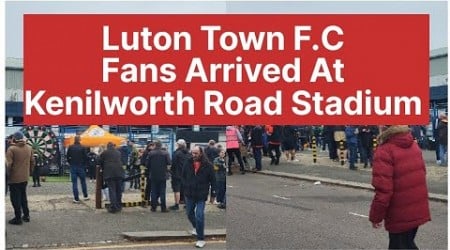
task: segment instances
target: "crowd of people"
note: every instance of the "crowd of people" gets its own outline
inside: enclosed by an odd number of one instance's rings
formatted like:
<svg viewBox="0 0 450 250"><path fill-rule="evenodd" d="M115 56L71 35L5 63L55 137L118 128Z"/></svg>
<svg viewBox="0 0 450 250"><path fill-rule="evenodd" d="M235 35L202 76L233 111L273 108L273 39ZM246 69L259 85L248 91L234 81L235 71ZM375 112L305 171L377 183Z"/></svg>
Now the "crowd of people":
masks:
<svg viewBox="0 0 450 250"><path fill-rule="evenodd" d="M108 212L115 213L122 211L122 193L126 190L125 183L129 182L129 189L140 189L140 170L145 170L145 199L150 205L150 211L156 212L158 205L163 213L184 208L188 219L193 228L192 232L197 238L196 247L202 247L206 244L204 234L205 206L208 201L221 209L226 209L226 176L233 175L232 166L237 164L242 175L250 165L255 166L251 169L255 172L263 170L262 156L270 157L270 165L279 165L283 154L285 161L299 161L297 151L303 149L312 143L311 136L316 136L317 148L328 149L330 161L347 161L350 170L356 170L358 159L365 167L374 167L373 183L376 193L372 206L370 220L377 229L381 220L386 220L386 229L393 234L389 236L398 241L394 233L408 229L408 237L415 234L418 226L429 220L428 203L417 201L422 211L413 228L397 228L395 222L388 218L384 210L392 197L385 197L386 187L394 185L385 183L384 175L393 174L380 171L380 166L387 166L395 172L404 173L399 168L405 168L391 165L397 164L396 157L414 159L418 157L418 146L411 150L411 142L414 138L414 127L402 126L327 126L318 126L307 128L298 126L264 125L249 126L229 125L225 131L226 140L223 146L211 139L206 147L196 145L189 149L185 140L180 138L176 143L176 149L171 155L159 140L150 141L144 149L138 149L133 141L128 141L127 145L116 146L111 142L97 152L90 150L82 145L81 136L76 136L73 144L68 147L66 156L69 164L74 203L80 203L80 197L77 180L81 181L82 200L89 200L86 183L87 176L91 181L95 181L95 168L100 165L104 182L103 187L107 187L109 203ZM30 221L26 193L28 177L33 172L33 187L41 186L36 165L37 159L31 147L27 145L23 133L17 132L10 139L6 154L7 176L12 204L16 215L8 223L18 225ZM435 125L437 146L436 152L437 162L443 166L447 166L447 117L442 113ZM166 203L166 184L169 179L174 196L174 204L169 207ZM419 173L413 181L423 185L424 178L421 174L424 166L419 164L414 169ZM393 147L408 148L399 156L391 153ZM380 148L375 155L373 150L379 143ZM428 192L420 189L423 197ZM409 246L414 246L412 242L408 242ZM254 158L250 164L250 157Z"/></svg>
<svg viewBox="0 0 450 250"><path fill-rule="evenodd" d="M150 211L156 212L159 205L162 213L166 213L172 210L180 210L180 204L185 204L187 217L193 227L192 234L197 237L196 247L205 247L204 224L204 213L206 203L209 197L211 203L216 203L221 210L226 208L225 180L226 166L224 159L224 151L215 147L215 141L210 142L214 147L204 149L197 145L189 151L185 140L180 139L176 142L177 148L171 156L159 140L149 142L144 150L138 150L133 141L118 147L112 143L108 143L106 149L102 150L96 158L82 146L81 138L76 135L74 144L68 147L67 159L71 169L71 177L73 189L74 203L79 203L78 184L78 179L80 179L84 200L89 199L86 189L86 166L90 166L92 161L99 166L102 172L104 182L104 187L108 189L109 206L107 208L109 213L116 213L122 211L122 195L126 188L125 184L129 181L129 189L140 189L140 175L141 169L145 169L146 185L144 198L150 205ZM169 177L174 196L174 204L168 208L166 201L166 184ZM213 156L211 160L207 156Z"/></svg>

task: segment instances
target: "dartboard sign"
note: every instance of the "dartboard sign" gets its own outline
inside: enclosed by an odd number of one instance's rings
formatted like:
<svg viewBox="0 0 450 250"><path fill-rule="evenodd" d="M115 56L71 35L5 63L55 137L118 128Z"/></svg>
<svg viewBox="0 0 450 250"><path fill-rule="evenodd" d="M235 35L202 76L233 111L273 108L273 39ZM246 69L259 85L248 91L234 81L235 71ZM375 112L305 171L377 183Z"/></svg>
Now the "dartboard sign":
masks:
<svg viewBox="0 0 450 250"><path fill-rule="evenodd" d="M43 126L26 126L22 128L22 132L27 139L27 143L32 147L37 159L38 163L47 165L50 161L55 155L57 151L58 145L57 139L55 134L51 131L49 127Z"/></svg>

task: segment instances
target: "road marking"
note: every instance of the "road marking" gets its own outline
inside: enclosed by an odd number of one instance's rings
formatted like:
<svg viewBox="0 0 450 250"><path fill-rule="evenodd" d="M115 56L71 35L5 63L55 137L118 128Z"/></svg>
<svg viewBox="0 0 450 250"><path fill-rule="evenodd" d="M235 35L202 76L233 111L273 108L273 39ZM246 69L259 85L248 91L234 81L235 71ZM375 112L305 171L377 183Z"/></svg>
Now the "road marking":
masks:
<svg viewBox="0 0 450 250"><path fill-rule="evenodd" d="M273 197L285 200L290 200L290 198L280 196L276 195L273 195Z"/></svg>
<svg viewBox="0 0 450 250"><path fill-rule="evenodd" d="M356 213L350 212L349 213L349 214L361 217L368 218L368 216Z"/></svg>

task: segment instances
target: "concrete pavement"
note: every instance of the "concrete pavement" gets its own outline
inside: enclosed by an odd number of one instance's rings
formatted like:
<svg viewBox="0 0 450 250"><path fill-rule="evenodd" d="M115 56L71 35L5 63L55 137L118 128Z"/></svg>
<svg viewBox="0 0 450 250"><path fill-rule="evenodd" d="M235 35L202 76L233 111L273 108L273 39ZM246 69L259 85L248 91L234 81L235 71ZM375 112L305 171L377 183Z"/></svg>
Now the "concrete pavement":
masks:
<svg viewBox="0 0 450 250"><path fill-rule="evenodd" d="M104 246L124 244L137 240L154 241L166 240L189 241L195 242L195 237L185 233L192 229L182 205L180 210L167 213L161 213L158 206L157 212L151 212L149 207L128 207L123 209L121 213L112 214L103 209L95 209L95 202L94 191L95 183L88 183L88 192L91 199L87 201L82 201L78 204L72 203L71 182L60 182L56 183L44 182L40 188L27 187L31 221L19 226L6 224L7 235L6 240L7 249L36 249L54 249L72 247L83 247ZM208 203L206 207L206 240L223 240L226 235L226 211L219 209L214 205ZM123 202L132 202L140 200L140 192L125 190ZM6 221L13 217L13 210L8 197L5 199ZM168 184L167 191L167 206L174 204L173 194Z"/></svg>

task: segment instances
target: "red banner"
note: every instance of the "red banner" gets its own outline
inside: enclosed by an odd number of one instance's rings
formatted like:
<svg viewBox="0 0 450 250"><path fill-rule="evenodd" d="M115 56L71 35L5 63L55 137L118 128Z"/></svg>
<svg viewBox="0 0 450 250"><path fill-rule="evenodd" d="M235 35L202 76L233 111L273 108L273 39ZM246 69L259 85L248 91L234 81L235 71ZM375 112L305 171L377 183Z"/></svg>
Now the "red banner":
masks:
<svg viewBox="0 0 450 250"><path fill-rule="evenodd" d="M43 15L31 15L24 16L24 119L27 124L132 124L137 125L154 124L165 125L218 124L305 124L427 124L429 119L429 15L327 15L323 14L305 15L249 15Z"/></svg>

